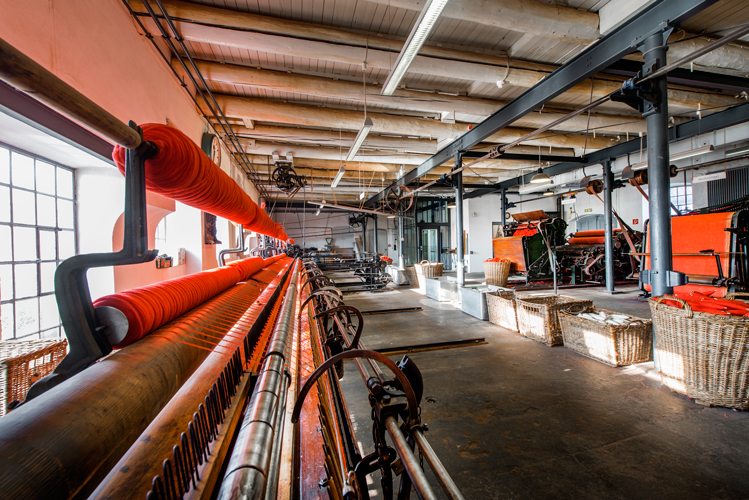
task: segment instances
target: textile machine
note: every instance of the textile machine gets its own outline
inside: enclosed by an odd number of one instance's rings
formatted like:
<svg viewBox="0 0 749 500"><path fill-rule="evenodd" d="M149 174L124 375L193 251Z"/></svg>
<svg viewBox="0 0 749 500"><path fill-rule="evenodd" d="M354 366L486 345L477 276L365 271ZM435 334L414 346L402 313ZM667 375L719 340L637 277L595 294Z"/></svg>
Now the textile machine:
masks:
<svg viewBox="0 0 749 500"><path fill-rule="evenodd" d="M541 210L522 213L512 214L514 221L502 227L503 236L493 239L493 256L510 260L511 264L510 272L522 273L526 278L526 283L553 279L553 272L550 253L553 248L564 243L566 222L559 218L550 216Z"/></svg>
<svg viewBox="0 0 749 500"><path fill-rule="evenodd" d="M674 282L676 292L698 291L707 295L722 297L731 292L741 292L749 290L749 260L747 256L749 241L749 210L742 208L737 210L732 205L703 213L671 217L673 268L674 276L682 279ZM651 235L646 221L645 246L640 273L641 287L647 295L650 290L650 271L651 267L650 254Z"/></svg>
<svg viewBox="0 0 749 500"><path fill-rule="evenodd" d="M363 314L342 302L340 290L329 286L313 263L279 253L288 241L285 232L182 132L159 124L126 125L0 39L0 78L117 143L113 156L125 178L125 225L123 249L118 252L75 256L61 263L55 275L55 293L70 351L54 372L33 385L25 400L0 419L0 490L4 497L28 500L109 499L217 499L368 498L367 476L380 469L384 498L393 498L393 477L400 475L398 499L406 499L413 488L422 499L437 498L413 451L417 445L451 500L462 497L425 438L419 407L423 381L414 363L406 357L397 363L362 346ZM226 218L266 237L261 255L235 261L225 266L91 300L86 273L89 268L151 262L158 252L147 247L146 189ZM372 401L375 454L361 457L337 378L343 375L343 359L353 359Z"/></svg>

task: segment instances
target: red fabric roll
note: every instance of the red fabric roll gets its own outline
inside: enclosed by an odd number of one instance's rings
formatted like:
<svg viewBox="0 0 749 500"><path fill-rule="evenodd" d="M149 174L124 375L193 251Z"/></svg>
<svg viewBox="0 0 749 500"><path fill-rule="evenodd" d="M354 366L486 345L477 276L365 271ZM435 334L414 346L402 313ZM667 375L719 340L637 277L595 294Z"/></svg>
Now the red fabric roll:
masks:
<svg viewBox="0 0 749 500"><path fill-rule="evenodd" d="M569 238L569 245L601 245L605 244L605 237L602 236L598 237L594 236L588 237L578 237L577 236Z"/></svg>
<svg viewBox="0 0 749 500"><path fill-rule="evenodd" d="M683 300L689 304L693 311L703 312L720 315L744 316L749 318L749 307L746 302L712 297L695 291L688 293L674 293L672 296ZM682 304L673 300L668 300L669 295L664 295L663 304L673 307L682 308ZM657 297L652 298L657 300Z"/></svg>
<svg viewBox="0 0 749 500"><path fill-rule="evenodd" d="M142 124L144 139L153 143L158 147L158 154L145 162L146 186L148 190L218 216L244 225L246 229L286 241L287 237L281 226L277 224L225 173L187 136L175 128L155 123ZM126 149L117 145L114 150L113 157L119 169L124 174Z"/></svg>
<svg viewBox="0 0 749 500"><path fill-rule="evenodd" d="M94 307L107 306L113 307L124 313L130 323L126 337L114 348L121 348L142 338L149 333L229 288L238 282L245 280L265 267L275 262L278 258L263 259L258 256L235 262L228 266L176 278L100 298L94 302Z"/></svg>

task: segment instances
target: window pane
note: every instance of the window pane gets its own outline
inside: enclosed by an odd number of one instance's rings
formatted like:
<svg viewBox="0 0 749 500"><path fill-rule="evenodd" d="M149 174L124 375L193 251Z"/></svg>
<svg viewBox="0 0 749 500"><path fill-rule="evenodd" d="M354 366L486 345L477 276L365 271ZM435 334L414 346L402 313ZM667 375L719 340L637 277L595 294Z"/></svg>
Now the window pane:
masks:
<svg viewBox="0 0 749 500"><path fill-rule="evenodd" d="M25 191L18 189L13 189L13 223L29 224L32 225L36 224L36 217L35 196L33 192Z"/></svg>
<svg viewBox="0 0 749 500"><path fill-rule="evenodd" d="M29 297L38 295L37 276L37 264L21 264L14 266L15 272L15 289L17 298Z"/></svg>
<svg viewBox="0 0 749 500"><path fill-rule="evenodd" d="M56 326L60 324L60 319L56 300L54 295L48 295L40 298L40 329L44 330Z"/></svg>
<svg viewBox="0 0 749 500"><path fill-rule="evenodd" d="M74 232L70 231L61 231L58 233L59 247L59 258L61 261L75 255L75 239Z"/></svg>
<svg viewBox="0 0 749 500"><path fill-rule="evenodd" d="M73 175L72 171L66 170L61 168L57 168L57 196L72 199L73 197Z"/></svg>
<svg viewBox="0 0 749 500"><path fill-rule="evenodd" d="M58 199L58 227L68 229L74 229L74 220L73 203L62 199Z"/></svg>
<svg viewBox="0 0 749 500"><path fill-rule="evenodd" d="M7 304L3 304L1 308L1 317L2 339L5 340L14 338L14 325L13 321L14 317L13 308L12 302Z"/></svg>
<svg viewBox="0 0 749 500"><path fill-rule="evenodd" d="M14 239L14 261L37 261L37 256L36 235L37 231L35 228L17 227L13 227Z"/></svg>
<svg viewBox="0 0 749 500"><path fill-rule="evenodd" d="M9 263L8 265L0 265L0 300L10 300L14 298L13 289L12 267ZM3 304L2 308L9 307L4 305Z"/></svg>
<svg viewBox="0 0 749 500"><path fill-rule="evenodd" d="M38 221L37 223L39 226L56 227L56 209L55 198L51 196L48 196L37 194L37 205Z"/></svg>
<svg viewBox="0 0 749 500"><path fill-rule="evenodd" d="M8 187L0 186L0 222L10 222L10 190Z"/></svg>
<svg viewBox="0 0 749 500"><path fill-rule="evenodd" d="M4 148L0 148L0 183L10 184L10 169L9 164L10 154L9 150Z"/></svg>
<svg viewBox="0 0 749 500"><path fill-rule="evenodd" d="M16 336L19 337L35 333L39 331L38 304L38 298L32 298L19 301L16 302Z"/></svg>
<svg viewBox="0 0 749 500"><path fill-rule="evenodd" d="M49 262L47 263L43 263L40 265L41 281L41 293L46 293L54 291L54 277L55 271L57 266L55 262Z"/></svg>
<svg viewBox="0 0 749 500"><path fill-rule="evenodd" d="M12 261L12 249L11 230L10 226L6 226L0 225L0 262L8 262Z"/></svg>
<svg viewBox="0 0 749 500"><path fill-rule="evenodd" d="M55 327L55 328L41 332L41 338L45 339L50 338L58 338L61 336L60 333L60 329L59 327Z"/></svg>
<svg viewBox="0 0 749 500"><path fill-rule="evenodd" d="M56 231L50 230L39 230L40 246L40 256L41 260L53 261L57 259L56 244Z"/></svg>
<svg viewBox="0 0 749 500"><path fill-rule="evenodd" d="M36 166L36 188L38 192L55 195L55 167L47 163L37 161Z"/></svg>
<svg viewBox="0 0 749 500"><path fill-rule="evenodd" d="M12 181L14 186L19 187L23 187L29 189L35 189L34 178L34 159L30 157L19 154L15 152L12 152Z"/></svg>

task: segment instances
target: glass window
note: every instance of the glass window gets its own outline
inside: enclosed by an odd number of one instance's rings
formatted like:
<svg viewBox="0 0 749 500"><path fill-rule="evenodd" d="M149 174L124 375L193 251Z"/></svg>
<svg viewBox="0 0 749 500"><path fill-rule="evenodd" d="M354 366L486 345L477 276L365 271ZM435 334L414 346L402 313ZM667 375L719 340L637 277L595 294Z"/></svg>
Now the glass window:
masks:
<svg viewBox="0 0 749 500"><path fill-rule="evenodd" d="M15 187L19 187L34 190L35 186L34 159L28 156L22 155L12 151L11 160L12 183Z"/></svg>
<svg viewBox="0 0 749 500"><path fill-rule="evenodd" d="M0 313L3 339L60 337L61 323L54 293L54 274L61 261L74 255L76 249L74 192L75 178L72 170L7 147L0 147Z"/></svg>
<svg viewBox="0 0 749 500"><path fill-rule="evenodd" d="M692 185L682 186L671 186L670 193L671 203L678 208L680 212L689 211L693 210L693 204ZM676 215L675 211L671 208L671 215Z"/></svg>
<svg viewBox="0 0 749 500"><path fill-rule="evenodd" d="M0 148L0 183L6 184L10 183L10 151L4 148Z"/></svg>

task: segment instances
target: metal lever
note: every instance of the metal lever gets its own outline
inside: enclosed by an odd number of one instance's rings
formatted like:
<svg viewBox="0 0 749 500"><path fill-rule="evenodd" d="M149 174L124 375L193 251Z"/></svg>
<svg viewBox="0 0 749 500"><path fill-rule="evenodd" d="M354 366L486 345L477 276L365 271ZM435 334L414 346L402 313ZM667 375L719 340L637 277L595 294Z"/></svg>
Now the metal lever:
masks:
<svg viewBox="0 0 749 500"><path fill-rule="evenodd" d="M219 260L220 266L224 267L226 265L225 260L225 256L228 254L239 253L243 253L245 250L245 246L244 229L243 224L240 224L239 227L240 240L238 248L232 248L219 251Z"/></svg>
<svg viewBox="0 0 749 500"><path fill-rule="evenodd" d="M148 249L146 202L145 161L158 153L157 146L147 141L142 141L136 149L126 149L125 182L125 211L123 247L119 252L77 255L63 261L58 267L55 274L55 295L69 347L69 353L51 374L37 381L29 390L25 402L30 400L64 381L112 351L112 346L121 340L116 325L126 321L123 315L115 317L110 308L93 308L87 277L87 270L91 268L143 263L154 260L159 251ZM142 140L142 130L131 120L128 125L137 132Z"/></svg>

